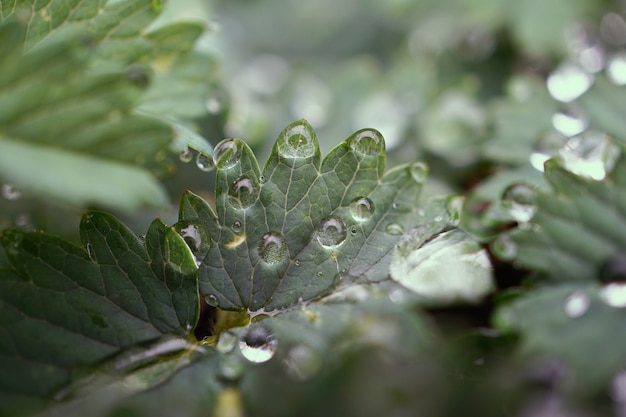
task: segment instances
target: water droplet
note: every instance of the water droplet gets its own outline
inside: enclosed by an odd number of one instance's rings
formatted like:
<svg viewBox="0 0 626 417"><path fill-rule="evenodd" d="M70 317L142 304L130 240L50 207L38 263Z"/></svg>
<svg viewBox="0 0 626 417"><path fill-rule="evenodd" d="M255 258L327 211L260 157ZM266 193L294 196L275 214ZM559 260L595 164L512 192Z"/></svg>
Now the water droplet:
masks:
<svg viewBox="0 0 626 417"><path fill-rule="evenodd" d="M14 187L13 185L6 183L2 185L2 197L8 200L14 200L18 199L21 195L21 192Z"/></svg>
<svg viewBox="0 0 626 417"><path fill-rule="evenodd" d="M350 208L351 214L354 220L361 222L366 221L370 219L374 213L375 209L374 204L369 198L365 197L356 197L350 204Z"/></svg>
<svg viewBox="0 0 626 417"><path fill-rule="evenodd" d="M229 331L225 331L220 333L218 343L217 341L216 350L219 352L226 354L232 351L236 345L238 341L238 337L233 332Z"/></svg>
<svg viewBox="0 0 626 417"><path fill-rule="evenodd" d="M235 355L225 355L220 359L219 365L220 375L227 380L232 381L236 381L243 375L244 367L241 359Z"/></svg>
<svg viewBox="0 0 626 417"><path fill-rule="evenodd" d="M581 291L577 291L568 296L564 305L565 314L571 318L578 318L583 316L587 311L590 305L590 300L587 294Z"/></svg>
<svg viewBox="0 0 626 417"><path fill-rule="evenodd" d="M185 163L190 163L193 158L193 154L191 150L187 147L185 147L179 154L179 160Z"/></svg>
<svg viewBox="0 0 626 417"><path fill-rule="evenodd" d="M463 210L465 200L463 196L449 196L446 201L446 209L448 216L448 220L450 224L455 226L459 224Z"/></svg>
<svg viewBox="0 0 626 417"><path fill-rule="evenodd" d="M255 202L258 197L259 191L259 187L254 180L245 175L242 175L235 180L231 185L229 191L230 196L238 200L242 208L248 208Z"/></svg>
<svg viewBox="0 0 626 417"><path fill-rule="evenodd" d="M93 251L91 243L87 243L85 247L86 247L86 251L90 259L94 259L93 256Z"/></svg>
<svg viewBox="0 0 626 417"><path fill-rule="evenodd" d="M300 260L297 259L295 260L294 261L295 266L300 266L301 263Z"/></svg>
<svg viewBox="0 0 626 417"><path fill-rule="evenodd" d="M563 162L566 169L575 174L593 179L598 181L603 180L606 176L614 167L621 152L620 148L616 145L608 135L599 132L589 131L582 135L570 138L565 145L559 151L559 155Z"/></svg>
<svg viewBox="0 0 626 417"><path fill-rule="evenodd" d="M356 236L358 234L358 230L356 226L353 226L349 228L349 231L351 235Z"/></svg>
<svg viewBox="0 0 626 417"><path fill-rule="evenodd" d="M518 250L516 242L513 239L509 234L500 234L491 244L491 249L494 254L495 255L502 260L506 261L510 261L516 258Z"/></svg>
<svg viewBox="0 0 626 417"><path fill-rule="evenodd" d="M626 282L612 282L602 287L599 293L600 298L608 305L612 307L619 308L626 308Z"/></svg>
<svg viewBox="0 0 626 417"><path fill-rule="evenodd" d="M333 248L340 245L345 241L347 233L345 223L340 219L333 217L329 217L321 220L317 228L317 241L323 246L327 248Z"/></svg>
<svg viewBox="0 0 626 417"><path fill-rule="evenodd" d="M392 223L386 226L385 232L391 235L401 235L405 232L402 226L398 224Z"/></svg>
<svg viewBox="0 0 626 417"><path fill-rule="evenodd" d="M300 121L290 126L283 131L277 143L277 151L281 157L292 159L309 158L316 154L317 146L317 142L315 133L308 123L304 121Z"/></svg>
<svg viewBox="0 0 626 417"><path fill-rule="evenodd" d="M241 156L242 149L238 139L225 139L216 145L214 149L214 162L217 167L221 169L230 169L239 163Z"/></svg>
<svg viewBox="0 0 626 417"><path fill-rule="evenodd" d="M178 234L182 237L191 250L196 255L204 255L209 247L210 241L207 230L205 228L188 221L182 221L175 224L174 228Z"/></svg>
<svg viewBox="0 0 626 417"><path fill-rule="evenodd" d="M503 193L502 198L502 206L507 209L513 218L520 223L527 223L534 215L536 211L536 207L537 191L530 185L522 183L510 185Z"/></svg>
<svg viewBox="0 0 626 417"><path fill-rule="evenodd" d="M311 348L303 344L296 344L289 349L283 360L287 373L296 380L301 381L305 381L310 379L318 373L322 366L322 358Z"/></svg>
<svg viewBox="0 0 626 417"><path fill-rule="evenodd" d="M351 136L348 140L349 145L354 152L362 156L377 156L384 152L385 144L383 137L378 131L371 129L365 129L357 132Z"/></svg>
<svg viewBox="0 0 626 417"><path fill-rule="evenodd" d="M325 274L321 271L317 271L315 275L316 275L316 277L320 278L324 277Z"/></svg>
<svg viewBox="0 0 626 417"><path fill-rule="evenodd" d="M607 76L611 82L619 86L626 85L626 53L621 53L615 55L610 58L607 67L606 72Z"/></svg>
<svg viewBox="0 0 626 417"><path fill-rule="evenodd" d="M223 101L224 101L221 95L212 95L205 101L205 105L210 114L217 114L221 112L223 108Z"/></svg>
<svg viewBox="0 0 626 417"><path fill-rule="evenodd" d="M409 168L410 173L412 177L418 184L422 184L428 176L429 168L427 164L422 162L414 162Z"/></svg>
<svg viewBox="0 0 626 417"><path fill-rule="evenodd" d="M576 107L571 106L563 112L555 113L552 118L552 123L555 129L564 135L570 137L581 133L588 127L589 123L588 119L582 111Z"/></svg>
<svg viewBox="0 0 626 417"><path fill-rule="evenodd" d="M277 345L277 341L272 333L266 328L260 325L252 325L239 342L239 349L244 357L251 362L256 363L261 363L266 362L274 356Z"/></svg>
<svg viewBox="0 0 626 417"><path fill-rule="evenodd" d="M579 66L571 62L565 62L558 67L555 71L550 74L547 80L547 86L550 93L555 99L566 103L574 100L586 92L590 88L594 81L594 77Z"/></svg>
<svg viewBox="0 0 626 417"><path fill-rule="evenodd" d="M232 229L234 233L238 234L242 232L243 228L242 222L238 220L235 220L232 225Z"/></svg>
<svg viewBox="0 0 626 417"><path fill-rule="evenodd" d="M203 153L199 152L197 155L196 159L196 163L197 167L203 171L208 172L213 171L211 170L215 169L215 165L214 161L212 157Z"/></svg>
<svg viewBox="0 0 626 417"><path fill-rule="evenodd" d="M218 301L217 296L213 294L209 294L205 299L208 304L212 306L216 306L218 305Z"/></svg>
<svg viewBox="0 0 626 417"><path fill-rule="evenodd" d="M259 244L258 251L263 262L270 264L274 264L283 261L287 256L287 246L282 235L275 232L269 232L263 236Z"/></svg>

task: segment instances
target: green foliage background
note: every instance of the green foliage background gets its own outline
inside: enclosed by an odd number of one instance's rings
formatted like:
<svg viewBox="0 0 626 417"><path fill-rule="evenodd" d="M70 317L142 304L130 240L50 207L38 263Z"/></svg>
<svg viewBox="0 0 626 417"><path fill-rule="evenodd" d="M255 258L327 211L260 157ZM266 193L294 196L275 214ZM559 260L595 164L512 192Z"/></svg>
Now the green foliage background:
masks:
<svg viewBox="0 0 626 417"><path fill-rule="evenodd" d="M623 415L626 408L624 316L626 305L626 117L626 11L619 1L351 0L336 2L153 0L0 0L0 403L0 415L129 416L158 415L373 415L484 416Z"/></svg>

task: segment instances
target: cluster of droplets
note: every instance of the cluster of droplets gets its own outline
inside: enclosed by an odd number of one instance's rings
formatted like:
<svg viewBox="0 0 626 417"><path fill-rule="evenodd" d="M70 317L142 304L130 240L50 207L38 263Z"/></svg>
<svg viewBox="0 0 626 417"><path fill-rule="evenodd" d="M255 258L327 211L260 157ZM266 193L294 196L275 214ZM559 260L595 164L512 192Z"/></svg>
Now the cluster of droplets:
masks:
<svg viewBox="0 0 626 417"><path fill-rule="evenodd" d="M207 172L213 171L216 168L225 169L229 169L235 166L240 161L242 150L241 140L229 138L222 141L216 145L213 151L213 155L203 152L198 152L196 156L196 166L201 170ZM179 159L183 162L188 163L193 160L193 152L186 146L179 154Z"/></svg>

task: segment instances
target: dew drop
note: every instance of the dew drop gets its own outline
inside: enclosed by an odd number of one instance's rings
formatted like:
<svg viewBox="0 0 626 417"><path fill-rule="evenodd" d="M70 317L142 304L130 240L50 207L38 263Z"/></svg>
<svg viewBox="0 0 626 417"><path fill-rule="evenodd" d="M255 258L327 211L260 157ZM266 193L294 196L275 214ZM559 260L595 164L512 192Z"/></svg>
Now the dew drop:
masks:
<svg viewBox="0 0 626 417"><path fill-rule="evenodd" d="M13 185L6 183L2 185L2 197L6 199L7 200L14 200L18 199L21 195L21 192L14 187Z"/></svg>
<svg viewBox="0 0 626 417"><path fill-rule="evenodd" d="M374 203L369 198L365 197L356 197L350 204L350 209L353 219L359 222L367 221L371 218L375 211Z"/></svg>
<svg viewBox="0 0 626 417"><path fill-rule="evenodd" d="M244 357L251 362L256 363L261 363L266 362L274 356L277 345L277 341L269 330L260 325L252 325L239 342L239 349Z"/></svg>
<svg viewBox="0 0 626 417"><path fill-rule="evenodd" d="M412 177L416 183L421 184L425 181L428 176L429 168L427 164L423 162L414 162L409 168L410 173Z"/></svg>
<svg viewBox="0 0 626 417"><path fill-rule="evenodd" d="M315 275L317 276L315 277L322 278L323 278L325 274L321 271L317 271Z"/></svg>
<svg viewBox="0 0 626 417"><path fill-rule="evenodd" d="M87 243L85 247L86 247L86 251L90 259L93 259L93 251L91 243Z"/></svg>
<svg viewBox="0 0 626 417"><path fill-rule="evenodd" d="M296 344L289 349L283 360L283 363L289 376L298 381L305 381L310 379L318 373L322 366L322 358L312 349L306 345L302 344Z"/></svg>
<svg viewBox="0 0 626 417"><path fill-rule="evenodd" d="M516 242L513 239L509 234L500 234L491 244L491 249L494 254L500 259L506 261L510 261L516 258L518 251Z"/></svg>
<svg viewBox="0 0 626 417"><path fill-rule="evenodd" d="M284 158L294 159L309 158L315 154L317 146L315 134L311 127L307 123L302 121L295 124L287 128L281 135L281 137L277 143L277 150L280 156Z"/></svg>
<svg viewBox="0 0 626 417"><path fill-rule="evenodd" d="M608 135L598 132L589 131L582 135L570 138L565 145L559 151L559 155L563 161L565 168L572 173L599 181L604 179L609 172L613 169L620 155L621 151L619 147L614 143Z"/></svg>
<svg viewBox="0 0 626 417"><path fill-rule="evenodd" d="M259 187L254 180L245 175L243 175L234 180L229 189L229 195L239 201L241 208L248 208L255 202L259 194Z"/></svg>
<svg viewBox="0 0 626 417"><path fill-rule="evenodd" d="M572 107L562 112L554 114L552 118L552 123L555 129L564 135L570 137L581 133L589 126L589 122L586 116L576 107Z"/></svg>
<svg viewBox="0 0 626 417"><path fill-rule="evenodd" d="M626 308L626 282L612 282L602 287L599 293L599 295L603 302L612 307L619 308Z"/></svg>
<svg viewBox="0 0 626 417"><path fill-rule="evenodd" d="M228 169L233 167L239 163L241 156L242 149L238 139L225 139L216 145L214 149L214 164L221 169Z"/></svg>
<svg viewBox="0 0 626 417"><path fill-rule="evenodd" d="M283 261L287 256L287 247L284 238L281 234L274 232L269 232L263 236L259 244L258 251L262 261L268 264L274 264Z"/></svg>
<svg viewBox="0 0 626 417"><path fill-rule="evenodd" d="M209 172L215 169L215 165L214 161L212 157L203 153L198 153L196 159L196 163L197 167L203 171L208 172Z"/></svg>
<svg viewBox="0 0 626 417"><path fill-rule="evenodd" d="M218 301L217 296L213 294L209 294L205 299L209 305L213 306L217 306L218 305Z"/></svg>
<svg viewBox="0 0 626 417"><path fill-rule="evenodd" d="M301 263L300 260L297 259L295 260L294 261L295 266L300 266Z"/></svg>
<svg viewBox="0 0 626 417"><path fill-rule="evenodd" d="M179 154L179 160L185 163L190 163L193 158L193 154L191 150L187 147L185 147Z"/></svg>
<svg viewBox="0 0 626 417"><path fill-rule="evenodd" d="M354 152L365 157L371 157L380 155L385 150L385 143L383 137L378 131L371 129L365 129L357 132L348 139L349 145Z"/></svg>
<svg viewBox="0 0 626 417"><path fill-rule="evenodd" d="M590 301L588 295L581 291L577 291L568 296L564 305L565 314L571 318L579 318L583 316L587 311L590 305Z"/></svg>
<svg viewBox="0 0 626 417"><path fill-rule="evenodd" d="M320 221L320 222L317 228L317 239L320 244L327 248L333 248L339 246L345 241L347 234L345 223L341 219L334 217L329 217Z"/></svg>
<svg viewBox="0 0 626 417"><path fill-rule="evenodd" d="M242 222L238 220L235 220L232 225L232 229L234 233L238 234L242 232L243 228Z"/></svg>
<svg viewBox="0 0 626 417"><path fill-rule="evenodd" d="M392 224L387 225L385 230L387 234L394 235L401 235L405 232L404 231L403 227L401 225L394 223L390 223Z"/></svg>
<svg viewBox="0 0 626 417"><path fill-rule="evenodd" d="M238 341L238 337L233 332L229 331L225 331L220 333L218 342L216 346L216 350L221 353L228 353L232 351L236 345Z"/></svg>
<svg viewBox="0 0 626 417"><path fill-rule="evenodd" d="M465 201L463 196L449 196L446 201L446 210L448 215L449 223L454 226L459 225Z"/></svg>
<svg viewBox="0 0 626 417"><path fill-rule="evenodd" d="M577 65L571 62L565 62L558 67L555 71L550 74L547 80L547 87L551 95L556 99L562 102L571 102L586 92L591 86L594 80L593 76Z"/></svg>
<svg viewBox="0 0 626 417"><path fill-rule="evenodd" d="M214 95L210 97L205 101L205 105L210 114L217 114L221 112L223 108L223 100L220 96L216 95Z"/></svg>
<svg viewBox="0 0 626 417"><path fill-rule="evenodd" d="M527 223L534 215L536 211L536 207L537 191L530 185L522 183L510 185L503 193L502 198L502 206L507 209L513 218L520 223Z"/></svg>

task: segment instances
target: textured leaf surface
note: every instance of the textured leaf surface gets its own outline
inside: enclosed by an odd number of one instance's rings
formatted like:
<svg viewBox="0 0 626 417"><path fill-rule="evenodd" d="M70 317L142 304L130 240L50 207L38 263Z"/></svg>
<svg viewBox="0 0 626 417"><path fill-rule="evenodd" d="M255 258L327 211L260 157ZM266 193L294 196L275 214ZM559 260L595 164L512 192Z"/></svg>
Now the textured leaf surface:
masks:
<svg viewBox="0 0 626 417"><path fill-rule="evenodd" d="M41 397L49 395L71 381L74 372L85 369L134 345L156 339L167 333L186 338L198 315L196 267L190 252L178 234L157 220L150 226L144 246L134 234L110 215L99 212L90 212L84 216L81 228L82 248L52 236L36 232L6 231L1 237L11 267L0 270L0 360L3 371L0 375L0 396L8 399L12 396Z"/></svg>
<svg viewBox="0 0 626 417"><path fill-rule="evenodd" d="M535 212L528 227L524 227L502 235L494 243L492 247L496 253L509 260L513 260L524 267L545 273L555 280L594 280L599 274L600 268L615 255L623 253L626 247L626 160L623 153L608 177L601 181L580 177L564 169L556 158L546 164L545 178L552 187L552 191L537 191L536 203L530 207Z"/></svg>
<svg viewBox="0 0 626 417"><path fill-rule="evenodd" d="M217 167L216 212L198 197L188 193L181 202L179 229L182 235L192 239L196 255L202 262L199 271L200 290L209 303L224 309L259 311L271 311L316 298L327 293L340 283L358 278L376 281L387 277L392 250L404 232L436 218L444 227L450 219L447 210L437 212L419 207L419 194L428 169L421 163L396 167L385 174L384 140L378 132L366 129L357 132L334 149L322 161L315 133L306 121L298 121L287 127L280 135L262 172L251 150L240 140L228 140L216 146L214 155Z"/></svg>

